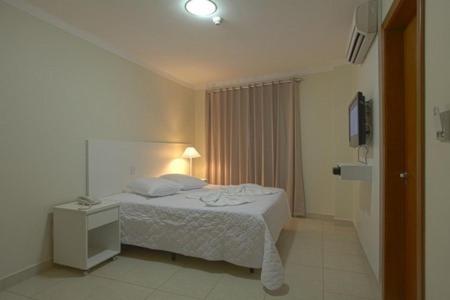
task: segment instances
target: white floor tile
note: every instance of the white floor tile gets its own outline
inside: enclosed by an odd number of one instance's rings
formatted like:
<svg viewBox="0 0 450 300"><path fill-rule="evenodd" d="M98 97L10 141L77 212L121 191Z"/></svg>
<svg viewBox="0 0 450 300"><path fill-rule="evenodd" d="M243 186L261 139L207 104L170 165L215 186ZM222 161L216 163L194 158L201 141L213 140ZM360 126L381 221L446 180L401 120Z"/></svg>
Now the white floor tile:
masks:
<svg viewBox="0 0 450 300"><path fill-rule="evenodd" d="M277 246L282 249L309 248L321 249L323 246L322 232L296 232L283 230L280 235L279 239L277 243Z"/></svg>
<svg viewBox="0 0 450 300"><path fill-rule="evenodd" d="M196 298L192 298L190 297L173 294L161 291L156 291L150 295L147 299L148 300L197 300Z"/></svg>
<svg viewBox="0 0 450 300"><path fill-rule="evenodd" d="M117 282L117 281L99 278L95 278L94 283L94 288L90 292L85 300L143 300L147 299L154 290L146 288L125 283Z"/></svg>
<svg viewBox="0 0 450 300"><path fill-rule="evenodd" d="M325 231L323 234L324 241L329 241L348 242L352 242L359 243L359 241L356 232L344 231Z"/></svg>
<svg viewBox="0 0 450 300"><path fill-rule="evenodd" d="M85 276L84 277L74 278L70 280L65 280L34 295L32 295L32 298L38 300L59 300L57 299L73 300L86 299L90 292L94 287L94 283L95 277Z"/></svg>
<svg viewBox="0 0 450 300"><path fill-rule="evenodd" d="M142 261L138 259L120 256L114 261L109 261L96 268L92 270L91 274L97 276L114 279L121 280L125 278L127 274L140 265Z"/></svg>
<svg viewBox="0 0 450 300"><path fill-rule="evenodd" d="M123 253L117 260L106 263L93 270L90 275L84 276L78 271L62 268L56 268L22 282L0 293L0 300L22 300L26 299L45 300L59 299L70 300L119 300L123 299L152 300L191 300L196 299L219 300L253 300L271 299L290 300L368 300L376 299L376 284L359 242L354 228L347 223L294 218L284 229L277 244L285 267L285 285L278 291L268 291L263 288L260 281L260 270L255 270L255 274L250 274L248 269L223 262L214 262L178 255L176 261L171 261L170 253L125 246Z"/></svg>
<svg viewBox="0 0 450 300"><path fill-rule="evenodd" d="M372 300L369 298L364 298L347 295L338 294L328 293L326 292L324 295L324 300Z"/></svg>
<svg viewBox="0 0 450 300"><path fill-rule="evenodd" d="M165 282L176 272L182 268L180 266L172 264L168 257L165 262L153 261L151 259L143 260L125 257L120 257L115 261L113 261L103 266L92 272L92 275L107 278L119 280L125 282L152 288L157 288Z"/></svg>
<svg viewBox="0 0 450 300"><path fill-rule="evenodd" d="M289 265L294 264L307 266L318 267L323 267L323 257L321 248L293 247L289 248L285 247L279 247L280 255L284 265Z"/></svg>
<svg viewBox="0 0 450 300"><path fill-rule="evenodd" d="M359 242L353 241L337 241L325 240L324 243L324 253L336 253L352 255L364 255L364 254Z"/></svg>
<svg viewBox="0 0 450 300"><path fill-rule="evenodd" d="M290 231L302 232L313 231L317 231L321 232L323 230L323 226L324 222L321 220L314 219L300 218L291 218L289 222L284 226L284 229Z"/></svg>
<svg viewBox="0 0 450 300"><path fill-rule="evenodd" d="M264 298L264 291L261 284L260 280L256 279L242 278L229 275L225 275L218 283L214 289L208 294L207 300L226 300L230 299L237 300L260 300Z"/></svg>
<svg viewBox="0 0 450 300"><path fill-rule="evenodd" d="M363 298L374 299L376 298L376 289L375 283L370 275L363 274L351 272L339 271L324 269L324 285L325 291L331 293L349 295Z"/></svg>
<svg viewBox="0 0 450 300"><path fill-rule="evenodd" d="M323 251L322 231L311 231L297 232L284 230L281 234L277 246L284 265L288 265L295 264L308 266L321 267L323 266Z"/></svg>
<svg viewBox="0 0 450 300"><path fill-rule="evenodd" d="M56 300L60 299L69 300L108 300L124 300L128 299L145 300L153 291L153 290L113 280L91 276L87 276L76 280L66 281L61 283L33 296L33 299L40 300Z"/></svg>
<svg viewBox="0 0 450 300"><path fill-rule="evenodd" d="M0 300L29 300L29 298L22 296L18 295L8 292L0 292Z"/></svg>
<svg viewBox="0 0 450 300"><path fill-rule="evenodd" d="M323 272L322 268L316 268L301 266L288 266L286 269L285 286L278 291L272 292L267 292L265 299L300 300L322 300L323 294Z"/></svg>
<svg viewBox="0 0 450 300"><path fill-rule="evenodd" d="M210 272L188 268L184 268L173 275L167 282L162 285L159 289L165 291L180 295L188 296L196 298L202 298L206 297L209 292L216 286L218 282L223 276L223 274L219 273Z"/></svg>
<svg viewBox="0 0 450 300"><path fill-rule="evenodd" d="M325 252L324 261L324 267L328 269L341 270L369 274L371 274L371 271L366 259L363 255L352 255L340 253L332 252Z"/></svg>
<svg viewBox="0 0 450 300"><path fill-rule="evenodd" d="M136 268L129 273L123 281L152 288L156 288L160 286L172 277L177 271L181 269L180 267L156 262L154 263L149 263L147 262Z"/></svg>
<svg viewBox="0 0 450 300"><path fill-rule="evenodd" d="M55 268L42 273L30 278L15 285L9 288L8 291L21 295L30 297L38 293L46 290L62 282L66 281L70 281L75 278L80 278L84 276L79 272L61 268Z"/></svg>

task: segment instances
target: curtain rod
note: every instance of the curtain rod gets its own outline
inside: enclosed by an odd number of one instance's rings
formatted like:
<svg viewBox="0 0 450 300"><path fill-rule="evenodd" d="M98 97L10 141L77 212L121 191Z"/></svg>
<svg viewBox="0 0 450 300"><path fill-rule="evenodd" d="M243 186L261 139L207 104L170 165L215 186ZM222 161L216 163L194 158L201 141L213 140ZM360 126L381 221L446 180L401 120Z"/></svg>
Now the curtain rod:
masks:
<svg viewBox="0 0 450 300"><path fill-rule="evenodd" d="M262 81L233 86L223 87L213 87L206 90L207 93L219 91L234 90L242 89L259 86L269 85L277 83L281 84L282 83L296 82L300 82L304 79L296 77L292 77L294 78L284 79L274 80Z"/></svg>

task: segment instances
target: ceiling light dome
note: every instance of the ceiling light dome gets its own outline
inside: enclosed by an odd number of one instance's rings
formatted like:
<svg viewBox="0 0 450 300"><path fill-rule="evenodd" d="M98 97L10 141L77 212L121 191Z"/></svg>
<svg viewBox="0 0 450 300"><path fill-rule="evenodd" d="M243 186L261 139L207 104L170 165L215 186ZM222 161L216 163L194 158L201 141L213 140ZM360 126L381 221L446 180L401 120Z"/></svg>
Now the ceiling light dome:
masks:
<svg viewBox="0 0 450 300"><path fill-rule="evenodd" d="M203 16L201 17L213 15L212 14L217 11L217 7L215 3L209 0L189 0L188 2L187 0L185 7L188 12L198 16Z"/></svg>

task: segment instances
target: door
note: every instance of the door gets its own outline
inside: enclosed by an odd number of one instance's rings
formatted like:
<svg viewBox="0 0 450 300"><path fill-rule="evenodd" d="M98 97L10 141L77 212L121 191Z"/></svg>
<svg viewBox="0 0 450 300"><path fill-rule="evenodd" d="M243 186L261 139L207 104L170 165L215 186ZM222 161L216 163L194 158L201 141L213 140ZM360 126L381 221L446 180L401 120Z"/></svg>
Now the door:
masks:
<svg viewBox="0 0 450 300"><path fill-rule="evenodd" d="M424 142L423 101L423 0L396 0L391 8L382 26L381 35L381 87L383 115L382 123L383 133L382 158L383 166L382 229L383 235L382 244L382 278L383 300L423 300L423 186Z"/></svg>
<svg viewBox="0 0 450 300"><path fill-rule="evenodd" d="M401 175L405 185L405 205L404 203L405 214L405 299L412 300L418 300L415 289L417 285L418 276L416 268L416 260L418 255L416 231L421 229L418 226L416 217L418 212L416 205L418 199L417 194L417 157L418 153L417 144L417 133L419 128L417 126L417 84L416 80L417 76L416 63L417 49L416 45L417 41L416 34L417 20L415 16L406 27L403 33L404 55L404 79L405 85L404 106L405 110L404 133L405 138L404 147L404 165L405 163L404 171Z"/></svg>

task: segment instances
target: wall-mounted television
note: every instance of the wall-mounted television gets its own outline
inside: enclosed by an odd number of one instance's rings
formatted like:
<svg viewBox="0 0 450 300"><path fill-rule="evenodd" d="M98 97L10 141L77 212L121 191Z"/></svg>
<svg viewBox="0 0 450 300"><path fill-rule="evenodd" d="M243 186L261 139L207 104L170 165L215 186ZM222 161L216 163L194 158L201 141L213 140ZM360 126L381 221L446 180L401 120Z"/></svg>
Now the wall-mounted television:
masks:
<svg viewBox="0 0 450 300"><path fill-rule="evenodd" d="M366 107L365 98L361 92L358 92L357 94L350 104L348 109L349 119L349 143L351 147L358 147L366 144Z"/></svg>

